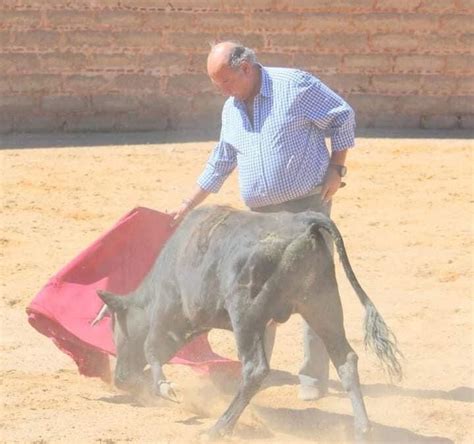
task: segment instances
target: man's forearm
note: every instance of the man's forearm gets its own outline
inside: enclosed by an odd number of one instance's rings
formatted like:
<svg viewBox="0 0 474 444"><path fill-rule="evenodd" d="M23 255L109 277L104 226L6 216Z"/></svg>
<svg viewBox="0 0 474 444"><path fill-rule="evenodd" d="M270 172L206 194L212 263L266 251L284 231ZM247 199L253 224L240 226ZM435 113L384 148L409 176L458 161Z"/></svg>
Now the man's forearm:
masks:
<svg viewBox="0 0 474 444"><path fill-rule="evenodd" d="M339 151L333 151L331 156L330 163L331 164L341 165L345 165L345 162L348 150L341 150Z"/></svg>
<svg viewBox="0 0 474 444"><path fill-rule="evenodd" d="M196 185L196 186L191 194L188 198L183 199L183 204L185 204L189 210L193 209L195 207L205 200L211 192L206 191L203 189L198 185Z"/></svg>

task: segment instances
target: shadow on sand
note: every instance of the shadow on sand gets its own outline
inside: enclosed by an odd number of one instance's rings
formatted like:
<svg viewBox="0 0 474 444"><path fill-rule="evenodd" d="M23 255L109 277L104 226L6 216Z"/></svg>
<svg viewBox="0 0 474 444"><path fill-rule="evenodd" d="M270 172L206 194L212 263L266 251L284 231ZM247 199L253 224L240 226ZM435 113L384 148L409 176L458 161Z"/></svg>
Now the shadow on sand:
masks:
<svg viewBox="0 0 474 444"><path fill-rule="evenodd" d="M299 438L311 440L317 439L326 442L351 442L354 438L353 416L349 415L331 413L322 411L316 408L309 408L302 410L297 410L282 408L274 408L254 406L254 410L272 431L289 434ZM371 442L376 443L441 443L445 444L452 443L450 439L434 436L426 436L415 433L407 429L388 426L372 422Z"/></svg>
<svg viewBox="0 0 474 444"><path fill-rule="evenodd" d="M361 388L364 396L376 398L378 397L399 396L412 397L422 399L439 399L474 403L474 389L470 387L460 386L448 391L425 389L417 389L407 388L389 384L361 384ZM296 385L300 382L297 376L285 371L277 370L272 370L270 374L263 384L262 388L287 385ZM333 380L329 382L329 388L337 393L332 392L330 396L343 397L347 396L339 381Z"/></svg>

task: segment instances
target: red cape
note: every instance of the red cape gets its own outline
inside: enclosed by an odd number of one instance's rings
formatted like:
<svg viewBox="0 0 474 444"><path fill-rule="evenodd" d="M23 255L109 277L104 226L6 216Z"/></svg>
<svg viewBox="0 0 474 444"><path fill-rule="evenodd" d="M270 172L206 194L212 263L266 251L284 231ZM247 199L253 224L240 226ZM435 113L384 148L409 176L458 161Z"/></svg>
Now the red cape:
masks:
<svg viewBox="0 0 474 444"><path fill-rule="evenodd" d="M55 275L49 281L35 297L26 310L30 324L41 333L51 338L58 348L73 358L81 374L110 380L109 356L115 353L110 317L106 317L95 326L89 325L103 305L96 293L97 289L108 290L117 294L128 294L139 285L155 261L161 249L173 230L170 226L170 216L150 209L140 207L133 210L120 219L117 224L93 243ZM240 369L240 363L217 355L212 351L206 334L198 337L184 347L172 358L171 363L188 365L201 374L208 374L217 370L224 370L236 374Z"/></svg>

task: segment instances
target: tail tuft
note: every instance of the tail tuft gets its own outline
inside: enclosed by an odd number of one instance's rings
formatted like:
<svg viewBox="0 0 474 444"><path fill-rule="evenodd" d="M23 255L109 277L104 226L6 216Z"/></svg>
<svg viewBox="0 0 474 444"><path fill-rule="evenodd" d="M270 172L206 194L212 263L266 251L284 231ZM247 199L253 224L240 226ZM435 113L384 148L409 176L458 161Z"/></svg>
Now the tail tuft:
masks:
<svg viewBox="0 0 474 444"><path fill-rule="evenodd" d="M373 304L370 301L366 306L366 314L364 322L364 327L365 335L364 342L365 346L373 351L383 365L390 380L400 381L403 376L402 368L398 359L404 357L398 348L397 339L378 312Z"/></svg>

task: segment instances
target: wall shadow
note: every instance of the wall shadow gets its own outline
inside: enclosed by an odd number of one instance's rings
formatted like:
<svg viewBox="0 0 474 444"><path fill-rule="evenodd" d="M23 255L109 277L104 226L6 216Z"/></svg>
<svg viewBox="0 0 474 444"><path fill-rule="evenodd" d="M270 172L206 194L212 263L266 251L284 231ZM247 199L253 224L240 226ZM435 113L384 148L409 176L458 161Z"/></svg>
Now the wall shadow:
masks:
<svg viewBox="0 0 474 444"><path fill-rule="evenodd" d="M190 130L170 131L114 133L30 133L0 134L0 149L45 148L110 146L141 145L173 143L183 143L213 141L217 141L219 137L219 130L214 129L210 130ZM430 139L474 139L474 130L432 130L410 129L368 129L362 128L357 130L356 135L361 138Z"/></svg>

